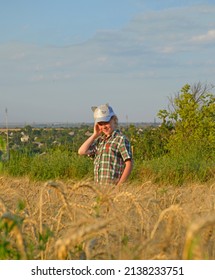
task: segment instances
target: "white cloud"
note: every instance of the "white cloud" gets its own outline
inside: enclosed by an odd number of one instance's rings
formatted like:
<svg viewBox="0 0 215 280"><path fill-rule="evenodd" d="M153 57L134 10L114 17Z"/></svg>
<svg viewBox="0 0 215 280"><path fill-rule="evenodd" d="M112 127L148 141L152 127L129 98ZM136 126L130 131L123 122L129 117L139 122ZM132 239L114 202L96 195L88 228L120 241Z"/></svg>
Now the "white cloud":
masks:
<svg viewBox="0 0 215 280"><path fill-rule="evenodd" d="M172 54L177 52L177 49L176 48L172 46L167 46L167 45L160 48L157 48L158 52L165 54Z"/></svg>
<svg viewBox="0 0 215 280"><path fill-rule="evenodd" d="M211 30L210 30L206 33L201 35L195 36L194 35L191 39L191 41L195 42L204 43L211 42L215 41L215 29Z"/></svg>
<svg viewBox="0 0 215 280"><path fill-rule="evenodd" d="M215 9L214 7L201 8L197 6L186 8L175 8L143 13L135 16L124 28L117 30L101 30L92 38L84 43L62 47L40 46L17 43L0 44L0 93L5 94L5 105L16 106L11 103L8 96L17 93L24 96L21 100L28 100L28 107L31 103L36 108L40 108L41 104L37 103L42 97L44 109L46 99L54 107L59 102L64 110L62 116L66 110L76 118L76 108L80 107L80 99L84 100L84 111L88 112L88 105L99 104L105 97L109 103L113 101L121 107L121 102L127 102L123 106L131 103L138 111L151 113L153 106L160 109L163 101L174 90L188 82L203 80L214 82L214 64L210 58L215 56L215 51L210 44L198 44L204 42L215 42L215 31L213 26ZM51 96L58 96L57 101ZM53 116L49 119L57 118Z"/></svg>
<svg viewBox="0 0 215 280"><path fill-rule="evenodd" d="M40 74L36 75L32 75L34 76L31 78L29 79L33 82L44 81L45 79L44 75Z"/></svg>
<svg viewBox="0 0 215 280"><path fill-rule="evenodd" d="M17 75L20 79L37 82L57 80L72 80L79 77L105 74L109 74L124 76L132 76L136 73L137 77L144 73L144 77L150 76L156 70L153 68L166 69L169 64L170 68L176 61L176 55L180 56L180 65L186 64L187 59L185 54L192 52L192 58L195 54L198 60L198 50L196 47L196 42L210 42L215 40L215 30L211 28L208 32L208 27L211 23L214 16L215 9L203 8L198 7L180 8L175 8L144 13L135 16L125 27L120 30L100 30L94 37L82 44L73 45L66 47L40 47L32 45L18 44L2 45L1 50L3 54L2 58L7 65L4 71L13 76ZM175 64L175 71L179 65ZM201 30L203 35L198 35ZM161 70L160 75L164 75ZM170 75L175 74L172 71Z"/></svg>
<svg viewBox="0 0 215 280"><path fill-rule="evenodd" d="M97 58L98 62L103 63L107 62L108 61L108 57L106 56L100 56Z"/></svg>

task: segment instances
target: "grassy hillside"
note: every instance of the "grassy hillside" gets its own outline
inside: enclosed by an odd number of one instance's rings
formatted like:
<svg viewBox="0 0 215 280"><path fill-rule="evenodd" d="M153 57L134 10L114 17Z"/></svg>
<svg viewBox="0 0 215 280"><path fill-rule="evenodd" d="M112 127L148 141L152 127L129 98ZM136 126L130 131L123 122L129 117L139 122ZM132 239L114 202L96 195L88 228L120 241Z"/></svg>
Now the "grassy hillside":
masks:
<svg viewBox="0 0 215 280"><path fill-rule="evenodd" d="M215 259L215 216L214 212L215 206L215 181L204 184L194 184L181 187L176 187L164 185L160 186L153 184L149 181L141 183L134 183L123 186L120 191L110 188L98 188L89 181L81 181L77 182L69 181L34 182L26 178L15 178L3 176L0 180L0 259L117 259Z"/></svg>

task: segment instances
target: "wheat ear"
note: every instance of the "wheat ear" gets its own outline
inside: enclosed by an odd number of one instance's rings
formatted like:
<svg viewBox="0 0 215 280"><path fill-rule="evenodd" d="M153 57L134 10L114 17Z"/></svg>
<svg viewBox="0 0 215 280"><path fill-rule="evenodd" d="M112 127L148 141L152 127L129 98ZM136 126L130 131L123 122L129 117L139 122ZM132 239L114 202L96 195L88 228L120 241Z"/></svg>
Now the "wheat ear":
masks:
<svg viewBox="0 0 215 280"><path fill-rule="evenodd" d="M128 192L123 192L119 193L114 199L114 203L116 200L116 202L120 200L118 199L123 196L126 197L128 197L131 201L135 207L137 211L138 215L139 213L141 224L141 229L140 227L141 236L142 238L143 224L144 219L143 215L142 208L139 202L137 201L136 196L135 196L132 194Z"/></svg>
<svg viewBox="0 0 215 280"><path fill-rule="evenodd" d="M162 211L159 216L158 220L155 225L151 233L150 237L152 240L154 236L160 223L164 218L167 213L170 212L179 212L183 210L177 205L171 205L170 207Z"/></svg>
<svg viewBox="0 0 215 280"><path fill-rule="evenodd" d="M192 249L195 239L196 236L202 229L215 224L215 215L210 216L205 218L202 218L192 223L188 229L186 233L185 239L185 243L183 251L182 259L186 260L191 259Z"/></svg>
<svg viewBox="0 0 215 280"><path fill-rule="evenodd" d="M105 220L107 221L102 221L98 223L89 225L85 227L81 228L80 228L76 231L70 236L66 238L62 239L59 239L56 243L56 253L57 259L63 260L67 258L67 254L69 246L75 242L81 239L88 234L90 234L94 232L98 233L98 231L104 228L109 224L110 220Z"/></svg>
<svg viewBox="0 0 215 280"><path fill-rule="evenodd" d="M45 184L45 188L48 187L50 187L56 190L60 195L62 199L64 205L71 215L72 215L72 213L69 202L68 201L66 194L63 187L58 183L56 182L50 181L46 183Z"/></svg>

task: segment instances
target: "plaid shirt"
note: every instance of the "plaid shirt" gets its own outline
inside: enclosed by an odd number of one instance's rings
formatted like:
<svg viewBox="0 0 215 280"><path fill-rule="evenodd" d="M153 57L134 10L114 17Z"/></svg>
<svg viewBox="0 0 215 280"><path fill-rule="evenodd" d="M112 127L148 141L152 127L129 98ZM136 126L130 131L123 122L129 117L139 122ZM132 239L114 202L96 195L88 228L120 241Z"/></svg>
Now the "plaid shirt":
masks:
<svg viewBox="0 0 215 280"><path fill-rule="evenodd" d="M119 131L115 130L110 137L106 138L105 136L101 136L96 139L94 143L90 146L89 151L89 156L94 157L94 178L96 183L103 184L116 184L119 180L124 170L125 166L125 161L128 159L132 159L132 155L131 148L130 144L127 138Z"/></svg>

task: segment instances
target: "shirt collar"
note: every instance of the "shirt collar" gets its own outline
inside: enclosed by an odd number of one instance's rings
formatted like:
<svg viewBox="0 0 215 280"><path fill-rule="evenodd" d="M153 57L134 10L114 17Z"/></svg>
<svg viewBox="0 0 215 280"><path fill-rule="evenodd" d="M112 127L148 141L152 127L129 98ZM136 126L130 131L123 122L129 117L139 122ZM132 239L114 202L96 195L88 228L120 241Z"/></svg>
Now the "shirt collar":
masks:
<svg viewBox="0 0 215 280"><path fill-rule="evenodd" d="M107 140L111 138L114 138L116 135L117 134L119 133L119 130L117 129L113 131L111 135L107 137L104 135L102 136L102 140Z"/></svg>

